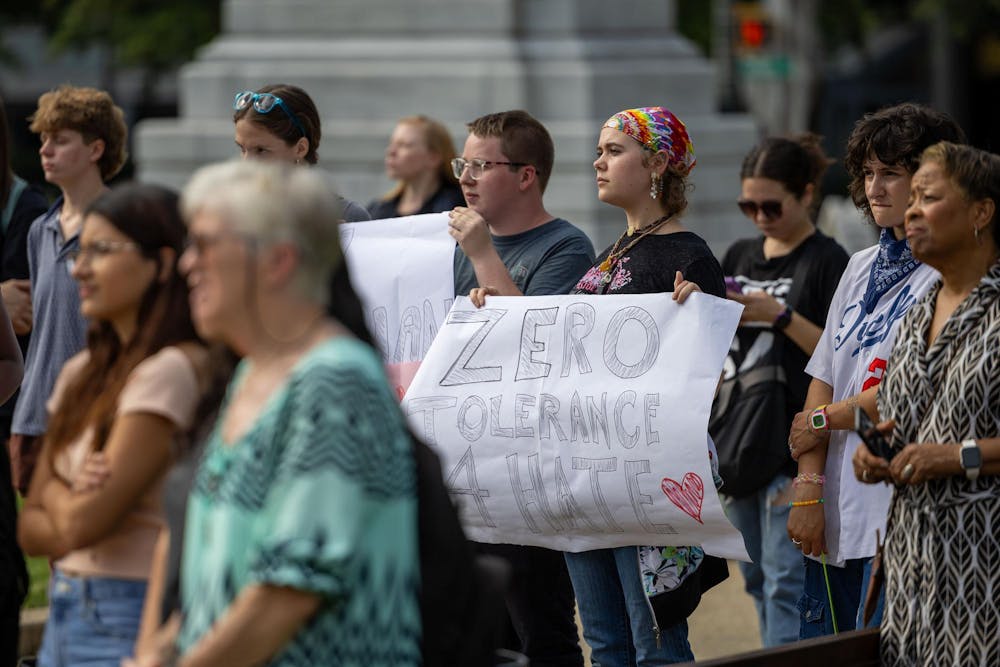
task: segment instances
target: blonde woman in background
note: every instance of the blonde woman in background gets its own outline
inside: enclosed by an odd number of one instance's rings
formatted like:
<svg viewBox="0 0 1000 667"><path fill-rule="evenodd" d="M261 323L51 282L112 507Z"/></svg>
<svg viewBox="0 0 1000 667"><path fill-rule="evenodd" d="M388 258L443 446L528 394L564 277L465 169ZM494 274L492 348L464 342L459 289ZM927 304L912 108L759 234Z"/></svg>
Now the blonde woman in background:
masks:
<svg viewBox="0 0 1000 667"><path fill-rule="evenodd" d="M378 219L449 211L458 206L464 206L465 202L458 180L452 172L451 163L456 154L450 134L442 124L425 116L419 115L402 118L394 130L385 154L386 174L398 182L382 199L373 200L368 207L372 219Z"/></svg>

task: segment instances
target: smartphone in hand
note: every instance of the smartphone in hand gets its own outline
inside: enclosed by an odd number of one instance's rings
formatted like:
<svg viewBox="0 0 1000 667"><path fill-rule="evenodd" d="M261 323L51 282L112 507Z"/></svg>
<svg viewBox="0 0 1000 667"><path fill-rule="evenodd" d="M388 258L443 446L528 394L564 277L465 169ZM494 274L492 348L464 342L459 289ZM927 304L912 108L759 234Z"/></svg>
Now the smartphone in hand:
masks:
<svg viewBox="0 0 1000 667"><path fill-rule="evenodd" d="M889 443L882 433L878 431L868 414L860 406L855 408L855 430L873 454L886 460L891 461L895 454Z"/></svg>

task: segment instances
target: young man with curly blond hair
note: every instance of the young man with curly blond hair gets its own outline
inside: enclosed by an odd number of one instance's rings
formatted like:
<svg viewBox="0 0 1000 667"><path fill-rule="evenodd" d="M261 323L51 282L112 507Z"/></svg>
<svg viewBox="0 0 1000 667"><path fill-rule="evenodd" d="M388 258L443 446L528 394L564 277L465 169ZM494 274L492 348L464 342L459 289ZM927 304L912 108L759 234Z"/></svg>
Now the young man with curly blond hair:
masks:
<svg viewBox="0 0 1000 667"><path fill-rule="evenodd" d="M11 428L10 450L14 486L25 495L39 448L38 438L46 431L47 419L46 404L57 376L65 361L84 347L87 325L81 314L77 284L70 275L70 258L79 246L78 236L86 209L107 188L106 183L119 172L126 159L127 128L123 112L106 92L91 88L64 86L41 95L29 128L41 137L40 158L46 181L60 187L61 195L47 212L32 224L27 241L33 315L33 332L25 362L25 373Z"/></svg>

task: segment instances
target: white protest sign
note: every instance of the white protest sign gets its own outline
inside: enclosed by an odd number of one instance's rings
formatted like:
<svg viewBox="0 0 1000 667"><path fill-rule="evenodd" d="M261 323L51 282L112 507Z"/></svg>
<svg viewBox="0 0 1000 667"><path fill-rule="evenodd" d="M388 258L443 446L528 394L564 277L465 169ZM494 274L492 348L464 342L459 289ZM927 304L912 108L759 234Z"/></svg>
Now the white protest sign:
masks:
<svg viewBox="0 0 1000 667"><path fill-rule="evenodd" d="M353 285L363 304L368 325L383 356L391 384L401 398L452 304L454 293L453 258L455 242L448 233L448 214L439 213L382 220L341 224L341 238Z"/></svg>
<svg viewBox="0 0 1000 667"><path fill-rule="evenodd" d="M484 308L476 310L465 296L457 299L402 402L414 430L440 452L448 486L460 503L463 522L469 538L480 542L534 545L572 552L625 545L702 545L712 555L748 560L742 538L725 517L713 481L707 447L707 426L711 403L742 307L733 302L697 293L679 307L669 294L597 296L489 297Z"/></svg>

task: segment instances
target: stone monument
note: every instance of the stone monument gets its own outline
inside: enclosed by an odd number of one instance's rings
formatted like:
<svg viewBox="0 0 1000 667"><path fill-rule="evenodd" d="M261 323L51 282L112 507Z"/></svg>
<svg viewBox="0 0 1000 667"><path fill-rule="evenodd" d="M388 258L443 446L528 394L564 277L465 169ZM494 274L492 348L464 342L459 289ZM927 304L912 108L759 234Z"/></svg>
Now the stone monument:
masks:
<svg viewBox="0 0 1000 667"><path fill-rule="evenodd" d="M364 204L391 185L383 173L382 157L397 117L420 113L442 120L452 131L460 154L466 134L464 122L490 112L522 107L549 127L556 145L556 164L545 198L549 211L583 226L599 249L616 239L625 222L620 210L598 202L592 165L600 124L615 111L634 106L665 105L687 124L698 159L686 222L721 254L732 239L754 232L733 204L739 193L738 169L741 158L757 137L750 116L717 114L714 66L674 30L675 8L673 0L439 0L225 0L222 33L181 71L179 81L179 119L147 120L138 127L134 149L141 179L180 187L200 164L236 156L230 107L235 92L279 82L297 84L311 93L323 117L320 165L333 173L341 193Z"/></svg>

